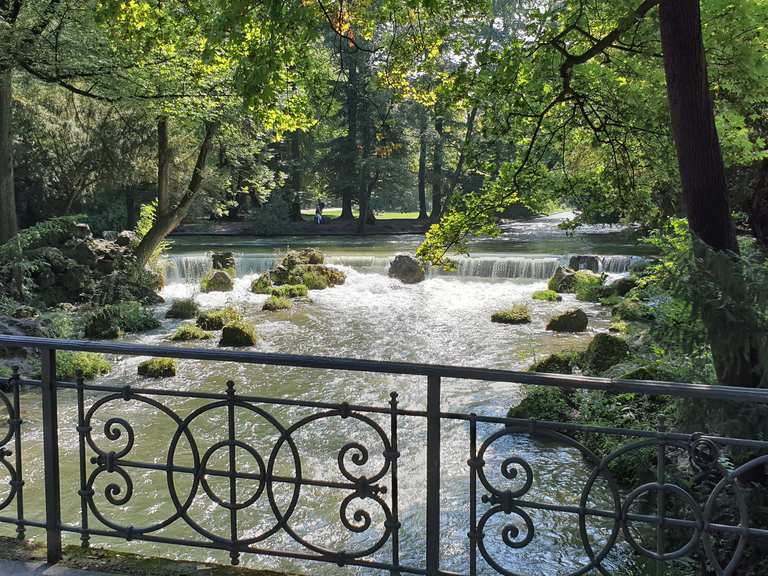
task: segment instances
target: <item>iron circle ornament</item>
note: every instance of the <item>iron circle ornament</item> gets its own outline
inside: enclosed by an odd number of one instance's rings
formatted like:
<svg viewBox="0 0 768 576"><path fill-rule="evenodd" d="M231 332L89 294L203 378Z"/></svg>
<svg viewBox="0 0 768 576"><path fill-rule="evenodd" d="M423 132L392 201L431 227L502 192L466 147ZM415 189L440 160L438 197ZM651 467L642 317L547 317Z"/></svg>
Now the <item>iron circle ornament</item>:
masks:
<svg viewBox="0 0 768 576"><path fill-rule="evenodd" d="M507 521L501 529L501 540L509 549L521 549L527 547L532 541L535 535L535 529L532 518L525 510L518 506L512 506L507 511L502 505L497 505L486 511L478 522L477 529L478 537L477 541L478 549L487 563L499 573L505 576L524 576L501 565L486 548L485 541L485 531L488 521L499 514L514 515L521 519L524 525L523 537L519 539L521 532L515 523Z"/></svg>
<svg viewBox="0 0 768 576"><path fill-rule="evenodd" d="M236 440L232 442L232 448L239 448L246 452L256 462L258 469L258 485L251 495L245 500L241 502L230 502L218 496L210 485L207 479L208 464L215 453L223 449L229 449L231 444L227 441L222 441L215 444L208 449L203 456L200 465L202 472L200 479L201 486L210 499L219 505L229 510L242 510L254 504L261 496L265 489L266 483L266 466L262 457L256 449L249 445L240 441ZM237 470L229 469L227 475L238 476Z"/></svg>

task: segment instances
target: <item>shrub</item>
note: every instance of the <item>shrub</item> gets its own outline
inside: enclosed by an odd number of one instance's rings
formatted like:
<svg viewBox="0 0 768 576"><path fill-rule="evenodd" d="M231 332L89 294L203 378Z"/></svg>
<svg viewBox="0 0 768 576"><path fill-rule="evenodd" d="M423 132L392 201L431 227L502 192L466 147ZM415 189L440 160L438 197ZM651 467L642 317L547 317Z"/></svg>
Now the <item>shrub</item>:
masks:
<svg viewBox="0 0 768 576"><path fill-rule="evenodd" d="M141 332L159 327L160 323L149 310L144 309L140 303L133 301L127 301L117 304L104 306L93 311L85 318L85 334L87 338L98 339L111 339L119 337L125 333Z"/></svg>
<svg viewBox="0 0 768 576"><path fill-rule="evenodd" d="M166 318L185 319L191 319L196 317L199 311L199 305L191 298L187 298L185 299L180 299L173 302L166 314Z"/></svg>
<svg viewBox="0 0 768 576"><path fill-rule="evenodd" d="M586 330L588 323L588 318L585 312L580 309L573 309L552 318L547 325L545 329L557 332L581 332Z"/></svg>
<svg viewBox="0 0 768 576"><path fill-rule="evenodd" d="M603 278L599 275L587 270L581 270L574 273L574 278L573 291L576 295L576 298L581 301L597 301L604 295Z"/></svg>
<svg viewBox="0 0 768 576"><path fill-rule="evenodd" d="M166 358L155 358L143 362L138 366L137 373L141 376L151 378L163 378L175 376L177 371L176 359Z"/></svg>
<svg viewBox="0 0 768 576"><path fill-rule="evenodd" d="M613 314L614 318L627 321L652 321L655 317L655 311L649 305L634 298L626 298L613 308Z"/></svg>
<svg viewBox="0 0 768 576"><path fill-rule="evenodd" d="M583 356L583 368L594 374L598 374L619 363L626 359L629 354L629 347L626 341L622 338L608 334L602 333L596 335L591 341L586 350Z"/></svg>
<svg viewBox="0 0 768 576"><path fill-rule="evenodd" d="M251 325L241 321L235 321L224 326L221 338L219 342L219 346L241 347L248 346L253 346L257 340L257 336L254 329Z"/></svg>
<svg viewBox="0 0 768 576"><path fill-rule="evenodd" d="M256 279L251 283L251 292L258 294L269 294L272 287L272 281L269 272L263 273Z"/></svg>
<svg viewBox="0 0 768 576"><path fill-rule="evenodd" d="M534 372L548 373L573 374L574 355L570 353L555 353L535 363L529 367L529 371Z"/></svg>
<svg viewBox="0 0 768 576"><path fill-rule="evenodd" d="M558 293L553 290L541 290L535 291L532 295L532 299L536 300L547 301L561 301L562 297Z"/></svg>
<svg viewBox="0 0 768 576"><path fill-rule="evenodd" d="M273 296L284 298L297 298L306 297L308 294L308 286L301 284L297 284L295 285L285 285L270 288L268 293Z"/></svg>
<svg viewBox="0 0 768 576"><path fill-rule="evenodd" d="M197 326L205 330L219 330L223 328L225 324L236 321L241 320L241 316L234 308L226 307L227 308L214 309L201 312L198 317L196 322Z"/></svg>
<svg viewBox="0 0 768 576"><path fill-rule="evenodd" d="M109 373L112 367L110 363L100 354L88 352L78 352L62 351L57 354L56 363L57 377L66 380L74 380L77 376L77 372L80 371L85 379L92 379L98 376Z"/></svg>
<svg viewBox="0 0 768 576"><path fill-rule="evenodd" d="M273 311L286 310L292 307L293 303L290 299L282 297L276 296L270 296L265 302L262 309L268 311Z"/></svg>
<svg viewBox="0 0 768 576"><path fill-rule="evenodd" d="M526 394L520 404L510 409L507 415L510 418L530 418L540 420L549 420L563 422L571 421L574 410L573 399L573 393L556 387L542 386L525 386Z"/></svg>
<svg viewBox="0 0 768 576"><path fill-rule="evenodd" d="M619 333L623 334L627 333L628 327L627 323L623 321L619 320L614 320L609 326L609 332L615 333Z"/></svg>
<svg viewBox="0 0 768 576"><path fill-rule="evenodd" d="M232 277L227 271L214 269L210 271L201 281L200 287L202 292L227 292L233 290L234 284Z"/></svg>
<svg viewBox="0 0 768 576"><path fill-rule="evenodd" d="M211 334L194 324L184 324L179 326L170 338L173 341L181 341L204 340L211 338Z"/></svg>
<svg viewBox="0 0 768 576"><path fill-rule="evenodd" d="M530 312L527 306L520 304L518 304L509 309L498 311L492 314L491 321L496 323L513 324L523 324L531 322Z"/></svg>
<svg viewBox="0 0 768 576"><path fill-rule="evenodd" d="M615 306L621 303L622 298L615 294L613 295L601 298L599 301L602 306Z"/></svg>

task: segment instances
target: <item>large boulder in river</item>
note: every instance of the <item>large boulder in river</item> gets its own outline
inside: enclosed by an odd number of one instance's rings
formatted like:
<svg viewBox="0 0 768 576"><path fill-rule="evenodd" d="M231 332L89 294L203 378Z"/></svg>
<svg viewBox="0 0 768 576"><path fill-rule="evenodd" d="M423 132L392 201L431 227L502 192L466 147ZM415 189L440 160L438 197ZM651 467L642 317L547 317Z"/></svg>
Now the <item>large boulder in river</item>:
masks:
<svg viewBox="0 0 768 576"><path fill-rule="evenodd" d="M558 266L553 275L548 282L548 289L560 293L568 293L573 291L575 286L575 271L569 268Z"/></svg>
<svg viewBox="0 0 768 576"><path fill-rule="evenodd" d="M213 268L217 270L235 270L235 258L233 252L223 252L219 253L212 253L212 260Z"/></svg>
<svg viewBox="0 0 768 576"><path fill-rule="evenodd" d="M626 341L622 338L610 334L600 333L593 338L583 356L583 367L593 374L600 374L609 368L622 362L629 356L629 347Z"/></svg>
<svg viewBox="0 0 768 576"><path fill-rule="evenodd" d="M599 272L600 266L600 262L598 257L594 255L573 255L569 261L569 268L577 271L580 270L590 270L593 272Z"/></svg>
<svg viewBox="0 0 768 576"><path fill-rule="evenodd" d="M205 276L201 282L201 290L204 292L227 292L233 290L234 284L232 277L225 270L212 270Z"/></svg>
<svg viewBox="0 0 768 576"><path fill-rule="evenodd" d="M571 333L578 332L582 332L586 330L588 323L588 318L585 312L580 309L572 309L551 319L545 329L557 332L567 332Z"/></svg>
<svg viewBox="0 0 768 576"><path fill-rule="evenodd" d="M425 273L423 267L416 259L409 255L399 254L395 258L390 264L388 275L401 281L406 284L413 284L421 282L425 279Z"/></svg>

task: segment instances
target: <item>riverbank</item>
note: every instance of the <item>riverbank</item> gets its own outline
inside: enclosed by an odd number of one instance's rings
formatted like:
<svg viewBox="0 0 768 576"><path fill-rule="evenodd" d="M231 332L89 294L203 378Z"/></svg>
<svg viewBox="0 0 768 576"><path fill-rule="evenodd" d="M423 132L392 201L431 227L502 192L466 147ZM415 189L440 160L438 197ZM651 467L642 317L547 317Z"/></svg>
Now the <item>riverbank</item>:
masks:
<svg viewBox="0 0 768 576"><path fill-rule="evenodd" d="M321 224L317 224L312 221L305 221L288 223L277 233L266 232L255 222L249 221L227 222L199 221L181 225L173 232L171 236L205 236L209 235L224 236L264 236L262 237L289 235L294 236L337 236L354 235L358 233L358 222L354 220L329 219ZM367 224L365 234L372 235L425 234L431 222L424 220L403 218L401 219L379 219L373 224Z"/></svg>

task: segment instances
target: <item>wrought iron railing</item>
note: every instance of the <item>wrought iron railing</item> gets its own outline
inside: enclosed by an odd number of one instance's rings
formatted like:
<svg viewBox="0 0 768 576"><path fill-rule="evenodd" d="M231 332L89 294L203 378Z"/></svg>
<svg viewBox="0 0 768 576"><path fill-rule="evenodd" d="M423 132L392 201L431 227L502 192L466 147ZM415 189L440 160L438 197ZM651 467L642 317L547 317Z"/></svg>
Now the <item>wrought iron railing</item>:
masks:
<svg viewBox="0 0 768 576"><path fill-rule="evenodd" d="M0 464L8 477L7 490L0 504L0 522L15 525L20 538L29 526L46 530L48 561L62 559L62 533L77 533L85 547L93 536L226 551L235 565L243 554L256 554L369 568L393 574L456 575L441 568L441 430L441 422L462 422L470 429L466 461L468 573L517 574L513 552L524 550L537 536L532 513L543 511L575 516L586 561L569 574L611 573L607 559L620 545L656 565L661 574L669 561L697 554L718 574L736 574L748 542L768 545L768 527L754 525L747 502L748 478L768 466L768 441L656 430L605 428L550 421L523 420L443 411L441 407L441 381L445 378L554 386L564 388L674 396L768 406L768 390L677 383L621 380L353 359L1 336L0 344L40 350L42 379L30 381L16 370L0 391L0 402L8 413L8 430L0 441ZM221 393L110 385L59 381L56 370L57 350L77 351L418 376L425 377L426 406L419 411L400 407L397 392L392 392L388 405L374 406L243 395L230 380ZM489 453L505 452L502 440L521 435L543 438L577 449L592 470L575 505L530 496L535 470L525 458L515 453L503 454L499 467L491 469ZM426 421L426 458L424 558L419 562L402 562L398 466L400 459L398 432L411 419ZM309 477L295 439L304 427L319 420L354 420L376 438L376 447L350 438L335 456L341 480ZM315 487L339 492L339 517L344 529L357 536L375 530L375 537L360 540L358 549L338 549L306 539L294 523L300 493ZM44 519L26 517L22 401L24 388L41 391L45 492ZM79 523L62 523L58 397L66 389L76 393L79 482ZM133 459L136 423L123 416L107 417L99 430L94 424L104 406L121 402L146 405L172 419L175 428L165 453L153 462ZM133 475L148 471L165 473L167 490L155 497L173 502L170 515L145 526L127 525L104 513L96 499L96 484L110 477L102 496L117 511L142 489ZM651 449L655 454L655 480L636 487L619 487L609 470L616 459ZM206 498L229 515L228 531L219 534L192 517L190 507L196 498ZM236 419L245 411L272 427L270 454L263 454L253 445L257 439L237 432ZM599 434L625 438L629 441L609 454L596 455L573 437L577 434ZM195 421L216 415L221 423L221 438L204 448L194 436ZM692 477L684 482L668 478L669 462L685 456ZM752 459L733 469L724 465L722 455L733 449L752 449ZM283 422L272 414L273 407L301 407L310 413L294 422ZM247 525L246 511L256 506L271 515L271 523L258 529ZM195 399L195 408L183 415L165 406L169 398ZM607 485L609 506L595 505L592 491L598 482ZM166 528L180 524L192 530L196 537L182 538L165 535ZM717 512L726 492L735 506L728 523ZM588 524L596 520L606 523L602 542L597 544ZM237 450L251 457L252 470L238 469ZM294 545L289 549L269 544L278 533ZM360 472L377 455L382 465L366 476ZM226 481L229 491L223 496L212 485L213 478ZM248 495L238 492L238 481L256 483ZM101 440L123 442L117 450L103 449ZM656 510L637 510L640 500L654 504ZM289 473L278 471L278 459L289 463ZM369 509L374 504L382 520L376 524ZM228 464L222 467L213 464L218 452ZM723 558L722 539L733 541ZM666 534L677 529L677 538ZM701 485L709 486L702 497Z"/></svg>

